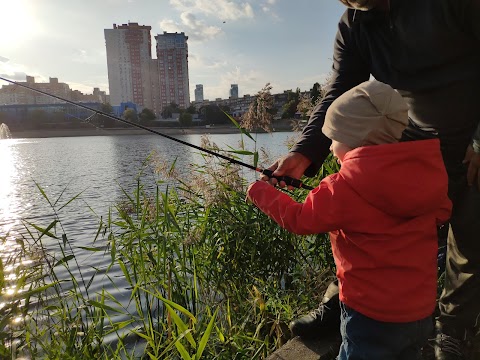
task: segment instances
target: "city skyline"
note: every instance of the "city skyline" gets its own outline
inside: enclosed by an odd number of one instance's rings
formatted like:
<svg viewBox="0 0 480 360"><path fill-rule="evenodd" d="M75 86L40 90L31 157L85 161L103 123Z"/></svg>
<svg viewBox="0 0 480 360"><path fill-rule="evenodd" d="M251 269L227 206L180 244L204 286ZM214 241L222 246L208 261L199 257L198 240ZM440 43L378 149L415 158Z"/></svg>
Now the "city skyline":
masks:
<svg viewBox="0 0 480 360"><path fill-rule="evenodd" d="M322 82L330 71L333 42L338 21L345 8L337 1L318 2L307 0L300 0L294 3L283 0L270 0L255 2L216 0L207 2L200 0L176 0L156 2L147 0L107 0L99 1L87 0L81 3L59 3L52 0L45 0L41 3L28 0L18 0L14 2L0 0L3 9L7 9L12 16L0 25L0 29L5 34L0 41L0 74L13 80L24 81L26 75L34 76L40 82L52 77L60 78L73 89L88 93L95 87L108 91L107 62L103 30L111 27L113 23L121 24L131 22L152 26L152 36L166 32L184 32L189 39L189 55L190 99L194 99L195 84L203 84L205 99L228 98L231 84L239 84L239 96L256 93L268 82L272 83L274 93L299 87L302 91L307 90L316 82ZM14 14L21 14L22 22L15 18Z"/></svg>

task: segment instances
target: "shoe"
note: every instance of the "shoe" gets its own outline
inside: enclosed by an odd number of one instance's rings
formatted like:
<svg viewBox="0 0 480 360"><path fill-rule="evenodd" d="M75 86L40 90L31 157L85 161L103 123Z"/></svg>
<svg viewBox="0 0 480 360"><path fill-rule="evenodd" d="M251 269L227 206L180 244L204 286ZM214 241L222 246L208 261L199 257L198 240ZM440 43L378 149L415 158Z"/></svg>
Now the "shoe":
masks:
<svg viewBox="0 0 480 360"><path fill-rule="evenodd" d="M441 326L437 321L436 327L437 331L436 336L434 340L434 344L435 360L466 360L465 354L467 346L466 335L466 331L463 332L464 336L458 336L459 333L455 332L451 332L448 335L443 329L442 331Z"/></svg>
<svg viewBox="0 0 480 360"><path fill-rule="evenodd" d="M335 335L340 337L340 309L338 287L335 283L331 283L323 299L318 308L312 311L308 314L292 321L289 325L290 330L294 336L299 336L305 339L312 339Z"/></svg>
<svg viewBox="0 0 480 360"><path fill-rule="evenodd" d="M464 341L442 333L438 333L436 337L434 345L435 357L436 360L464 360L466 359L463 352Z"/></svg>

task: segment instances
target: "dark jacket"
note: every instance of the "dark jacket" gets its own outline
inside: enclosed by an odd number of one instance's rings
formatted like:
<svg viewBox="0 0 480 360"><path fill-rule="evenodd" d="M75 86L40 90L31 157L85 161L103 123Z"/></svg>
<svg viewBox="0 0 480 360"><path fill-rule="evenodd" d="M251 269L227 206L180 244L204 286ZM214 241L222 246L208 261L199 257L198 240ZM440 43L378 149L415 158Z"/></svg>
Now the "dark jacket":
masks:
<svg viewBox="0 0 480 360"><path fill-rule="evenodd" d="M329 152L330 140L322 134L321 129L328 106L341 94L373 76L377 80L388 84L400 91L410 106L409 114L414 124L422 130L415 135L420 139L432 136L440 138L443 155L454 161L461 161L472 138L480 139L480 89L480 0L392 0L389 13L373 10L365 12L348 9L341 18L334 46L333 73L331 85L325 97L313 113L299 140L292 150L306 155L313 162L305 174L311 176L315 174Z"/></svg>

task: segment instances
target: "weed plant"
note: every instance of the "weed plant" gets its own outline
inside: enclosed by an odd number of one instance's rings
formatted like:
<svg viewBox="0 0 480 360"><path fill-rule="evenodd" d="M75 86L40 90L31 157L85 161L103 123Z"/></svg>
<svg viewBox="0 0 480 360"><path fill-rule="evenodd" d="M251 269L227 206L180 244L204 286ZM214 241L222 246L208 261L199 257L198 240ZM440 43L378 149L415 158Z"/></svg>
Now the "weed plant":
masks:
<svg viewBox="0 0 480 360"><path fill-rule="evenodd" d="M176 179L174 165L163 168L163 174L152 187L138 180L132 194L124 190L125 200L113 207L105 218L99 217L98 230L90 246L74 247L66 234L59 216L46 225L25 223L25 232L16 240L20 245L18 254L0 261L0 279L2 303L0 310L0 358L5 359L27 358L35 359L264 359L290 338L287 325L290 320L316 305L333 272L334 266L327 237L323 234L311 236L297 236L282 229L254 207L245 202L246 182L236 166L207 157L203 165L193 165L190 179ZM110 263L107 269L80 265L77 259L80 251L108 257ZM38 184L38 189L55 212L75 202L77 196L62 203L60 198L53 202ZM316 185L320 178L336 170L336 163L331 159L325 163L317 179L304 179L310 185ZM258 151L228 150L229 156L250 157L256 165L259 160ZM123 294L128 294L128 302L121 301L106 289L117 288L119 283ZM58 250L54 255L45 250L45 239L56 242ZM297 190L291 195L301 201L306 194L305 190ZM15 286L14 296L5 297L10 286ZM104 285L93 289L101 274ZM9 280L7 269L15 269L15 276ZM20 266L27 258L33 261L29 267ZM207 141L204 145L221 151ZM250 134L244 131L246 138L255 141Z"/></svg>

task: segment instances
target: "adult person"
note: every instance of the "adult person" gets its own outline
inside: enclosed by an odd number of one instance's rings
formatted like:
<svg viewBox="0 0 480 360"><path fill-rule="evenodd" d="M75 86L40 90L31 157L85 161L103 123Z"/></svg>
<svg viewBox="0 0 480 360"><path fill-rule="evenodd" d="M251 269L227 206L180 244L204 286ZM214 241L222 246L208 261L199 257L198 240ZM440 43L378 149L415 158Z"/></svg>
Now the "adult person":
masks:
<svg viewBox="0 0 480 360"><path fill-rule="evenodd" d="M480 108L480 0L339 0L348 7L340 20L334 46L333 73L329 88L321 103L316 107L300 138L290 152L275 162L270 168L275 176L287 175L292 177L313 176L329 153L330 141L321 130L328 107L340 95L372 77L397 89L408 103L410 122L404 133L404 140L419 140L435 137L440 139L443 159L449 176L449 195L453 203L453 210L449 229L445 285L439 301L439 316L436 323L435 355L437 360L464 359L464 341L475 326L480 310ZM332 283L316 314L298 319L292 323L292 332L305 330L318 334L338 316L338 311L331 317L329 312L338 307L338 291ZM272 177L269 181L274 185L278 182Z"/></svg>

